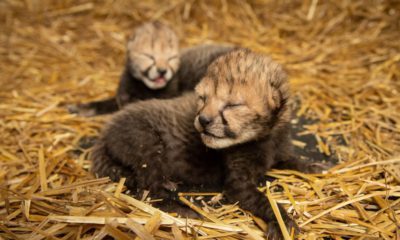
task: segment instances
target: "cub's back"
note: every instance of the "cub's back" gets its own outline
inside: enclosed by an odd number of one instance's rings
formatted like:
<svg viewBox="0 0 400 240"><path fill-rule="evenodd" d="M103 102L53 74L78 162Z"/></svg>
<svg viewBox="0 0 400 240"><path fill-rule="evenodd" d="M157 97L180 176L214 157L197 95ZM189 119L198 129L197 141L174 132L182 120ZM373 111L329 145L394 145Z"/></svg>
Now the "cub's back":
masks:
<svg viewBox="0 0 400 240"><path fill-rule="evenodd" d="M173 137L181 140L191 134L196 133L193 124L196 111L196 97L194 93L189 93L175 98L162 100L158 99L154 99L136 102L128 105L115 115L105 129L104 134L112 137L114 134L116 139L122 135L127 135L126 138L132 138L132 136L137 136L132 140L139 142L144 141L143 139L149 138L146 135L156 134L163 138ZM140 133L145 134L142 139Z"/></svg>

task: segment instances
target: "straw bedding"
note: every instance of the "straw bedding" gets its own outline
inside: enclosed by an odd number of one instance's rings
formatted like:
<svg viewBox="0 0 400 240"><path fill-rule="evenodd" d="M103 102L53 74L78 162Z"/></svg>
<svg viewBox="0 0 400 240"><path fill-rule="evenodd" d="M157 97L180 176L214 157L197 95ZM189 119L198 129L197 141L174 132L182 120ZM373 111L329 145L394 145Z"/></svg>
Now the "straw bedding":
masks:
<svg viewBox="0 0 400 240"><path fill-rule="evenodd" d="M272 203L281 202L301 227L301 239L383 239L400 239L400 79L400 3L396 1L230 1L226 0L216 1L72 1L5 0L0 2L0 117L0 239L99 239L109 236L119 239L262 239L262 230L265 224L239 209L236 205L220 205L218 193L181 193L181 200L204 216L204 220L183 219L161 212L142 201L131 198L122 182L112 183L107 178L97 179L89 174L88 149L80 149L77 144L83 136L96 136L108 117L83 118L69 114L65 109L65 104L102 99L113 94L124 62L124 46L127 36L135 26L146 20L161 19L170 23L179 34L183 46L209 42L228 42L269 54L288 69L294 96L301 102L296 116L316 120L305 126L303 133L315 136L316 149L328 156L333 154L340 162L326 174L308 175L292 171L272 170L267 174L277 179L260 188ZM303 142L295 142L299 146L304 146Z"/></svg>

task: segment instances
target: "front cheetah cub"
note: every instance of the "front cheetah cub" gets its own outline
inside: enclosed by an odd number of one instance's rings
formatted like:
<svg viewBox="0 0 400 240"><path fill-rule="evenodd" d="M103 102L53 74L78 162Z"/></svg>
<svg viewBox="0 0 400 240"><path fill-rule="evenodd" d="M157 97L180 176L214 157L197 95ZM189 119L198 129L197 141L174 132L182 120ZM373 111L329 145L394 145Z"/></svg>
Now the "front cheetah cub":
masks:
<svg viewBox="0 0 400 240"><path fill-rule="evenodd" d="M271 239L281 239L279 227L267 198L257 188L257 180L271 168L290 168L309 171L309 165L293 158L289 132L290 111L288 106L289 92L286 76L280 65L265 56L244 49L240 49L229 53L219 58L211 64L205 76L196 88L196 94L192 93L170 100L150 100L130 105L116 115L104 130L93 152L93 171L100 176L110 176L115 182L121 177L127 177L127 186L141 191L147 189L153 197L171 199L171 193L175 190L174 183L215 185L222 187L227 199L232 202L239 202L240 207L261 218L268 223L269 228L267 233ZM288 228L297 228L295 223L280 206L281 213Z"/></svg>

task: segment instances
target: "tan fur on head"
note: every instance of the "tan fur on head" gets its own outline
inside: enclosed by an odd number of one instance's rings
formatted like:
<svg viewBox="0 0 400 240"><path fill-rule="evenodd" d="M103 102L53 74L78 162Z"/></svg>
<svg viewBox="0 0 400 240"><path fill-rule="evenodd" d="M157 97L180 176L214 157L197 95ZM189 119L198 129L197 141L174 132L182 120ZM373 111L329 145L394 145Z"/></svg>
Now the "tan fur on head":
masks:
<svg viewBox="0 0 400 240"><path fill-rule="evenodd" d="M199 96L198 109L198 114L195 120L195 127L201 134L203 142L209 147L217 149L224 148L258 139L271 134L273 130L278 128L289 121L290 113L287 105L287 101L289 97L289 91L286 73L278 63L273 62L270 58L246 49L241 49L227 54L219 58L210 65L206 75L196 87L196 92Z"/></svg>
<svg viewBox="0 0 400 240"><path fill-rule="evenodd" d="M170 81L178 69L180 64L179 59L179 41L177 36L173 30L167 26L157 21L155 22L145 23L136 29L130 38L127 45L128 55L128 66L132 75L138 79L143 81L146 86L151 89L160 89L165 87L168 81Z"/></svg>

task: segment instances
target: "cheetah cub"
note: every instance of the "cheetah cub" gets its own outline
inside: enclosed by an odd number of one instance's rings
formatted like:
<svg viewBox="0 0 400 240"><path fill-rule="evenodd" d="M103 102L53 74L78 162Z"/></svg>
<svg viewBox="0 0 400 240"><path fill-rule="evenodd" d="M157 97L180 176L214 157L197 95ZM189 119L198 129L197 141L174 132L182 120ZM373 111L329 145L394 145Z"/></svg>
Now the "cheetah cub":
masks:
<svg viewBox="0 0 400 240"><path fill-rule="evenodd" d="M139 190L150 190L150 196L163 198L170 203L177 183L210 185L221 187L230 203L239 202L239 206L268 222L268 234L270 239L282 239L278 224L268 200L257 188L257 181L271 168L289 168L304 171L312 171L311 165L293 157L289 131L290 110L288 105L289 91L286 75L280 65L263 55L243 49L231 52L219 58L211 64L205 76L195 88L196 93L190 93L174 99L164 100L152 100L140 102L130 105L115 115L103 132L92 153L93 166L92 171L100 176L110 176L115 182L121 177L126 177L128 187ZM288 229L297 228L295 222L289 217L284 209L279 207ZM175 204L176 210L181 211L179 204Z"/></svg>
<svg viewBox="0 0 400 240"><path fill-rule="evenodd" d="M171 98L179 95L186 90L193 90L194 87L205 73L209 64L219 56L233 49L231 46L218 45L202 45L184 49L180 54L179 47L179 40L175 32L168 26L157 21L146 23L138 27L130 37L127 44L127 55L125 67L121 76L116 96L109 99L82 104L69 106L70 112L85 116L91 116L110 113L118 110L127 104L135 101L153 98Z"/></svg>

